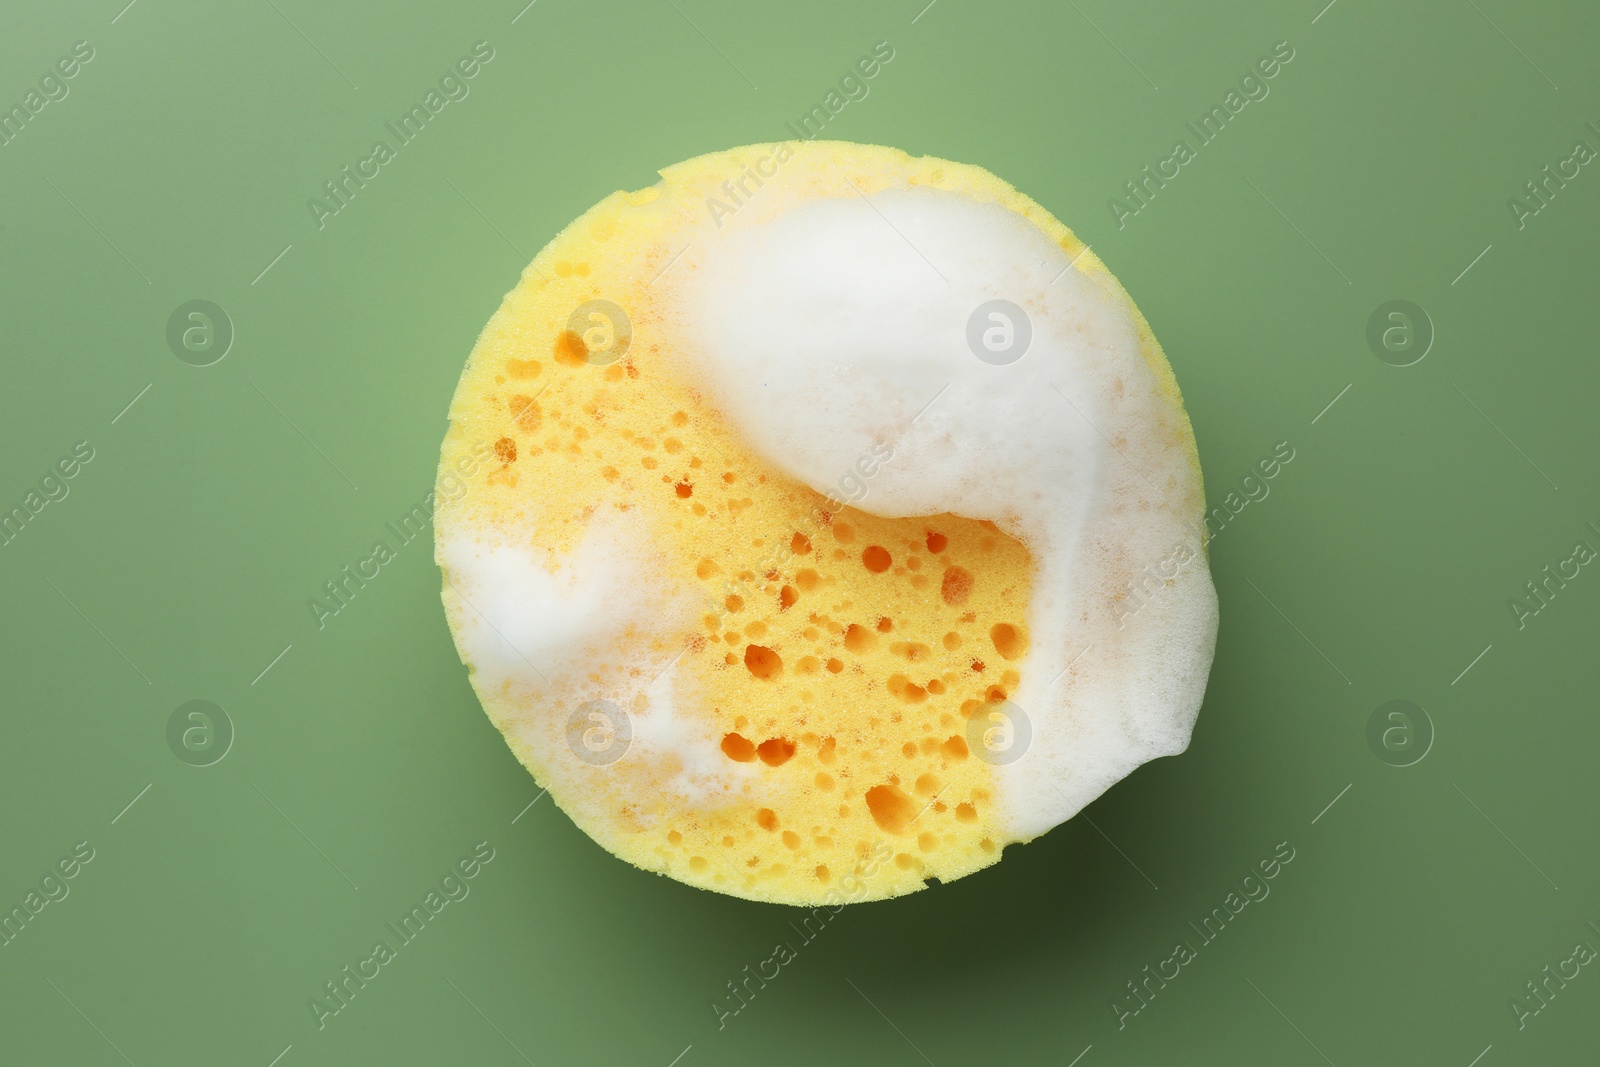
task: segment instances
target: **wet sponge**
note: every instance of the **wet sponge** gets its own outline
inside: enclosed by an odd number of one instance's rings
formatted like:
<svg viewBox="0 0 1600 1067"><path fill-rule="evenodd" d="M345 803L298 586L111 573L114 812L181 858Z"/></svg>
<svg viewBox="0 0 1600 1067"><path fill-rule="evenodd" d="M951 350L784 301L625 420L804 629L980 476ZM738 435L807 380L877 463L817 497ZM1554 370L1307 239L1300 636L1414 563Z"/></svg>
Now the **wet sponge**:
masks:
<svg viewBox="0 0 1600 1067"><path fill-rule="evenodd" d="M542 250L484 331L456 389L440 472L476 450L494 459L463 493L442 494L435 526L448 620L481 701L517 756L584 830L620 858L694 885L755 899L800 904L881 899L968 874L1064 818L1142 760L1186 744L1211 654L1216 608L1202 553L1135 617L1126 612L1128 576L1198 530L1202 501L1191 436L1161 351L1114 281L1060 224L987 172L866 145L759 145L679 164L656 187L606 198ZM806 375L837 392L761 394L750 387L780 376L742 343L806 360L805 321L783 322L783 343L725 328L738 320L740 255L767 255L778 221L811 203L889 197L919 189L986 205L1024 223L1052 257L1041 280L996 274L993 284L1030 310L1040 373L1051 369L1140 467L1136 481L1083 425L1052 456L1070 455L1072 499L1044 509L1024 499L985 513L957 485L937 496L940 440L960 438L959 425L866 395L885 366L924 401L946 386L953 419L977 397L1037 394L1042 378L1003 378L967 343L965 295L933 295L958 307L951 372L893 355L820 353ZM705 206L721 182L765 159L775 173L731 222ZM817 297L803 307L824 329L839 327L836 302ZM1073 400L1065 395L1040 421L1071 419ZM808 417L817 428L815 449L793 432ZM1071 269L1051 304L1048 275ZM787 428L789 444L772 445L771 427ZM864 444L829 452L860 429ZM1057 347L1079 361L1049 365Z"/></svg>

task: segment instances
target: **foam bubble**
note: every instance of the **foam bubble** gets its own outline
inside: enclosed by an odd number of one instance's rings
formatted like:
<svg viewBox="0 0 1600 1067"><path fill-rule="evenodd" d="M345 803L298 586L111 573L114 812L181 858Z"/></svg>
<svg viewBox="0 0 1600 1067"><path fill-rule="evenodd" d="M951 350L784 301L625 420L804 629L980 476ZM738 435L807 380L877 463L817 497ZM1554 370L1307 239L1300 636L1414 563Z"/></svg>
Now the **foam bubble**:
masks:
<svg viewBox="0 0 1600 1067"><path fill-rule="evenodd" d="M562 794L597 814L607 812L608 797L583 788L583 778L602 779L611 763L593 765L564 758L566 715L588 701L603 700L627 717L632 740L622 758L638 771L625 780L649 778L652 786L698 806L743 791L753 774L753 769L722 759L706 718L692 710L698 705L691 681L675 669L677 656L660 642L689 616L689 606L652 593L652 561L638 523L614 519L590 523L577 550L564 558L538 547L534 529L477 527L440 540L439 559L460 601L452 608L452 626L481 691L502 696L507 706L522 710L518 719L502 725L515 746L546 769L547 781L578 786ZM626 660L617 660L618 649L631 651Z"/></svg>

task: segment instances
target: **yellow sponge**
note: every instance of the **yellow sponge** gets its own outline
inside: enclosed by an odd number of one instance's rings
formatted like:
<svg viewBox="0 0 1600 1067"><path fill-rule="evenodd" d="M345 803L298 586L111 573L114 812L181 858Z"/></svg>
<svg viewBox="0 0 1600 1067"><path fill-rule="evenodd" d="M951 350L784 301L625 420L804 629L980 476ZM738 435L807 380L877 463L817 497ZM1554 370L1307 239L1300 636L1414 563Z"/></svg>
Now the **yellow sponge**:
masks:
<svg viewBox="0 0 1600 1067"><path fill-rule="evenodd" d="M589 835L621 859L696 886L757 900L809 905L888 898L995 863L1004 845L1033 835L1001 809L1007 707L1029 670L1038 559L999 515L874 515L872 480L897 462L894 432L837 486L812 487L755 448L691 357L697 339L673 301L701 262L690 244L715 240L729 209L770 217L789 204L920 186L999 205L1040 229L1078 271L1117 297L1168 420L1161 447L1173 452L1171 512L1186 522L1199 514L1198 464L1170 371L1147 326L1089 251L1040 207L981 169L869 146L819 142L754 146L692 160L664 171L662 184L605 198L540 251L482 333L457 386L441 457L437 541L448 619L483 706L520 761ZM444 492L459 464L474 453L493 457L462 494Z"/></svg>

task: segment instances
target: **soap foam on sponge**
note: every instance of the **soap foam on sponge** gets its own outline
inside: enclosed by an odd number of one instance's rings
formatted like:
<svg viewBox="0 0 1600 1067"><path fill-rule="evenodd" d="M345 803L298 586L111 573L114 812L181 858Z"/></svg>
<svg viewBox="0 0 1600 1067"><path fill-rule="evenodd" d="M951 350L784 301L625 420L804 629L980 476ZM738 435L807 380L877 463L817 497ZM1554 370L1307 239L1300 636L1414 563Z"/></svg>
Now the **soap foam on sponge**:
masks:
<svg viewBox="0 0 1600 1067"><path fill-rule="evenodd" d="M1006 826L1025 839L1058 824L1139 763L1184 749L1202 696L1215 622L1204 563L1186 572L1161 619L1134 631L1122 629L1104 589L1127 573L1129 559L1158 560L1173 543L1195 540L1198 487L1185 418L1142 352L1139 326L1120 291L1072 267L1066 252L1031 221L1000 205L930 187L816 198L814 189L772 191L764 214L736 218L716 240L690 246L671 301L695 376L762 459L824 494L861 458L892 442L893 458L876 473L859 505L886 517L947 512L990 519L1030 548L1037 566L1030 617L1032 652L1013 702L1030 718L1032 750L1000 771ZM1025 314L1031 343L1018 361L995 366L976 357L968 335L971 312L996 299L1010 300ZM1051 684L1087 648L1074 678Z"/></svg>
<svg viewBox="0 0 1600 1067"><path fill-rule="evenodd" d="M1187 746L1215 643L1216 602L1199 539L1203 500L1191 433L1169 368L1144 320L1096 258L1044 210L983 170L858 144L752 146L675 165L656 187L603 200L541 252L480 338L458 388L442 461L489 441L501 465L436 518L447 615L480 697L518 756L591 837L634 864L725 893L793 903L877 899L969 873L1067 818L1143 761ZM984 360L972 339L993 323L981 311L997 299L1019 308L1031 340L1015 361ZM777 156L783 166L734 216L708 215L706 198L753 158ZM574 710L597 706L629 735L619 757L598 761L571 744ZM623 358L611 360L615 324L575 332L570 316L599 299L624 307L632 334ZM1129 614L1133 580L1184 545L1190 562Z"/></svg>

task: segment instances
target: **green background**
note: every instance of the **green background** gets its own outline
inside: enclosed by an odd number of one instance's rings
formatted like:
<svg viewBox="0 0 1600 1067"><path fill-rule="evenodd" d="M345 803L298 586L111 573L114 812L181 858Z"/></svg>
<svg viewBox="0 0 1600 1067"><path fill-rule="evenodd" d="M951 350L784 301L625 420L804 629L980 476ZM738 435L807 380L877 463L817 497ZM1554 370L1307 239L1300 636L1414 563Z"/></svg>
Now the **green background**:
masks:
<svg viewBox="0 0 1600 1067"><path fill-rule="evenodd" d="M96 55L0 154L0 505L9 510L79 440L96 456L0 554L2 908L16 907L78 840L96 856L0 954L0 1062L35 1064L647 1064L1071 1064L1498 1064L1591 1062L1600 1031L1600 973L1588 966L1520 1029L1509 1002L1581 940L1600 949L1596 753L1600 578L1587 567L1520 630L1507 602L1582 539L1600 549L1594 320L1600 176L1587 166L1520 230L1506 202L1600 123L1600 11L1591 4L1301 2L984 4L963 0L765 5L714 0L348 4L111 1L7 6L0 41L0 103L9 109L80 39ZM1177 369L1215 505L1281 440L1297 455L1212 545L1223 622L1206 700L1189 753L1142 768L1076 819L978 875L903 900L849 907L723 1030L710 1004L791 932L799 913L696 891L613 860L539 794L480 711L446 631L428 541L414 542L320 632L305 603L429 491L450 393L477 332L539 246L608 191L650 184L655 168L713 149L778 138L881 39L896 55L826 134L982 164L1040 201L1093 245L1143 308ZM496 58L320 231L305 203L482 39ZM496 858L321 1031L306 1003L482 840ZM1121 230L1106 203L1283 39L1296 58ZM1122 1029L1110 1006L1282 841L1296 856L1255 902ZM167 317L193 298L220 304L237 333L226 359L195 368L168 350ZM1368 349L1367 319L1393 298L1424 307L1437 335L1424 360L1395 368ZM1425 708L1437 735L1420 763L1391 767L1367 744L1368 717L1392 698ZM168 717L192 698L220 704L236 733L219 763L188 766L167 746Z"/></svg>

